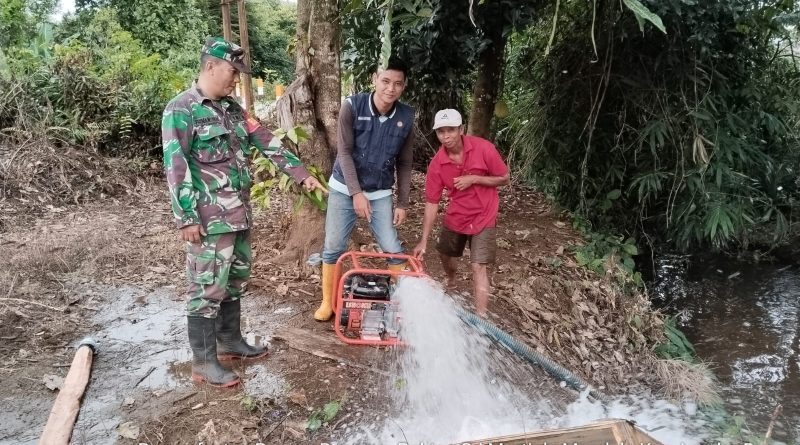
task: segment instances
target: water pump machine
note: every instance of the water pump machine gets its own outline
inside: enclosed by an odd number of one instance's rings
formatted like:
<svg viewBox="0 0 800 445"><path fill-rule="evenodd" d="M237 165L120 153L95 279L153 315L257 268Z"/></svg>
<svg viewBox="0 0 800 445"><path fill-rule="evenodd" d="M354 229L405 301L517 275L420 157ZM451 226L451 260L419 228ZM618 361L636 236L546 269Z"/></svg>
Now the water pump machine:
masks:
<svg viewBox="0 0 800 445"><path fill-rule="evenodd" d="M333 324L336 335L347 344L386 346L400 344L401 315L398 309L398 303L393 297L398 278L405 276L427 277L419 260L415 257L407 255L364 252L346 252L336 263L334 275L335 295ZM381 268L372 263L383 262L388 259L403 259L406 263L406 270L396 271Z"/></svg>

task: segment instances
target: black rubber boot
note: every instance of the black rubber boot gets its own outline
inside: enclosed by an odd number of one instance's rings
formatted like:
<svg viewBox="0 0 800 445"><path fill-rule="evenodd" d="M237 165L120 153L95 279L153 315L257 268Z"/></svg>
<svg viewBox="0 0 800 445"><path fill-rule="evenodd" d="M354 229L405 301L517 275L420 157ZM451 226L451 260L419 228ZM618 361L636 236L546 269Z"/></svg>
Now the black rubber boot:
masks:
<svg viewBox="0 0 800 445"><path fill-rule="evenodd" d="M217 355L219 360L254 359L260 358L267 355L267 348L259 346L252 346L245 342L242 336L240 327L241 315L241 305L240 300L222 302L220 306L220 311L217 320Z"/></svg>
<svg viewBox="0 0 800 445"><path fill-rule="evenodd" d="M217 387L231 387L240 383L240 379L237 374L221 366L217 357L216 330L215 326L216 320L202 317L188 316L188 333L190 345L193 353L192 370L192 380L198 383L204 382Z"/></svg>

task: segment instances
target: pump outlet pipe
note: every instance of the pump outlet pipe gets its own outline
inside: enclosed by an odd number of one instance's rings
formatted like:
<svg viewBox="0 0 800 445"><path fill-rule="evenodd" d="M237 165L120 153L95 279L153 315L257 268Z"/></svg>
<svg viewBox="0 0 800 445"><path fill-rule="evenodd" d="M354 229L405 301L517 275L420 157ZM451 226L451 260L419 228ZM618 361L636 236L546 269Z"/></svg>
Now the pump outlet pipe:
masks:
<svg viewBox="0 0 800 445"><path fill-rule="evenodd" d="M589 390L589 396L601 401L606 399L605 395L590 388L588 384L579 377L570 371L544 355L512 337L507 333L485 320L473 314L462 309L458 309L458 316L466 323L482 331L493 340L532 363L540 367L550 376L559 381L563 381L571 388L579 392Z"/></svg>
<svg viewBox="0 0 800 445"><path fill-rule="evenodd" d="M85 338L78 345L73 361L51 411L38 445L68 445L80 408L81 399L83 395L90 378L93 358L99 348L97 342L91 338Z"/></svg>

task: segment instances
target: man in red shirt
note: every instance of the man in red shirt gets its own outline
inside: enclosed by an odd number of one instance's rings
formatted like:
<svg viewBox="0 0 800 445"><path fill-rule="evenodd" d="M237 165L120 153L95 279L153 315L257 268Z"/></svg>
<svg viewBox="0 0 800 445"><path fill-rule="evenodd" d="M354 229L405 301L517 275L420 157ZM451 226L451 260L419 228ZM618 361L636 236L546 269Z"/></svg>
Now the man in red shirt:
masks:
<svg viewBox="0 0 800 445"><path fill-rule="evenodd" d="M426 201L422 238L412 252L419 257L425 254L428 239L434 225L443 190L447 190L450 202L446 209L442 228L437 246L447 278L448 289L455 286L456 274L455 258L462 256L465 245L469 242L471 267L473 272L475 308L478 315L486 316L489 288L488 265L494 263L496 246L496 222L499 206L498 187L509 183L508 169L494 145L483 138L464 135L461 114L452 108L437 111L433 128L442 144L428 166L425 189Z"/></svg>

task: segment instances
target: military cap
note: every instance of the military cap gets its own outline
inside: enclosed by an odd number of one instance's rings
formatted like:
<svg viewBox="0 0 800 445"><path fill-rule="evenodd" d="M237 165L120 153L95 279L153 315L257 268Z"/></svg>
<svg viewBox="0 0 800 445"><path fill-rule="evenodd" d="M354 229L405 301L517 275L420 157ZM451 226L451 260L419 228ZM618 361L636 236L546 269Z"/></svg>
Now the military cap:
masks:
<svg viewBox="0 0 800 445"><path fill-rule="evenodd" d="M245 63L244 50L238 45L227 41L220 37L208 37L205 42L201 50L201 54L206 54L229 62L237 69L241 72L249 74L252 73Z"/></svg>

